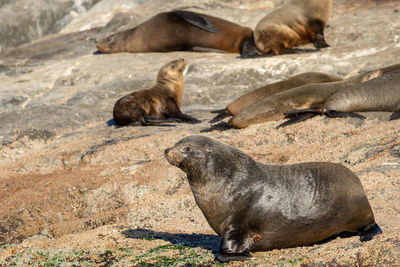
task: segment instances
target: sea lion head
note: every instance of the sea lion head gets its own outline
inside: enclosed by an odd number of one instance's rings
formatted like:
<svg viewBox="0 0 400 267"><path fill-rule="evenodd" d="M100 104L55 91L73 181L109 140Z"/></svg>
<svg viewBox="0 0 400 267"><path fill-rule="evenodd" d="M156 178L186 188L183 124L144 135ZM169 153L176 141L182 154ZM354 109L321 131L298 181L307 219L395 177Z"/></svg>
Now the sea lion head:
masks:
<svg viewBox="0 0 400 267"><path fill-rule="evenodd" d="M96 46L98 50L99 51L103 53L110 53L117 52L118 50L117 41L118 37L118 33L117 33L109 36L96 41Z"/></svg>
<svg viewBox="0 0 400 267"><path fill-rule="evenodd" d="M157 81L164 80L171 81L173 82L179 80L183 78L183 73L186 67L186 63L185 59L181 58L183 59L179 59L171 61L164 65L160 70L157 77Z"/></svg>
<svg viewBox="0 0 400 267"><path fill-rule="evenodd" d="M203 184L208 182L217 183L224 183L225 181L229 181L238 173L242 173L245 167L244 166L250 162L254 162L252 159L242 152L232 147L226 145L210 137L198 135L194 135L183 138L172 147L165 150L165 156L169 163L177 167L186 172L189 180L190 184L199 183Z"/></svg>
<svg viewBox="0 0 400 267"><path fill-rule="evenodd" d="M214 145L214 140L208 137L203 136L199 135L194 135L183 138L172 147L165 150L165 156L169 163L181 169L187 173L195 172L199 169L207 170L208 159L213 149Z"/></svg>

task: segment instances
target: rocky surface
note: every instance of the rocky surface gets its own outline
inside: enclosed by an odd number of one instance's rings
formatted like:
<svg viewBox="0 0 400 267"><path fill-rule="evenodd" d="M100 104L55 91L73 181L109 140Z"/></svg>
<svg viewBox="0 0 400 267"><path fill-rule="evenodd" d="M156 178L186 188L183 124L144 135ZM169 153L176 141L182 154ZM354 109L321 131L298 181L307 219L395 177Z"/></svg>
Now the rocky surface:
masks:
<svg viewBox="0 0 400 267"><path fill-rule="evenodd" d="M280 1L229 1L223 0L197 1L191 0L169 1L155 0L143 1L71 1L76 5L90 2L93 7L87 8L54 34L20 46L7 49L0 54L0 219L0 264L43 264L52 260L61 264L66 261L99 265L110 263L125 265L161 262L172 264L214 264L213 257L218 245L218 239L208 225L195 203L183 172L167 163L162 152L184 136L198 133L207 127L213 109L222 108L236 97L265 84L307 71L322 71L339 75L399 63L400 57L400 21L397 1L383 1L378 5L373 1L336 1L325 37L332 47L315 52L310 45L290 54L244 60L233 54L211 52L187 52L96 55L94 40L110 33L131 27L162 11L183 8L222 17L252 27ZM383 233L371 242L360 243L357 237L338 239L319 245L256 253L250 264L326 266L349 265L400 265L399 221L400 217L400 160L399 121L387 121L390 113L372 113L363 121L355 118L331 119L320 117L283 129L274 129L281 121L253 125L246 129L206 133L222 141L236 147L264 163L287 164L308 161L328 161L342 163L359 175ZM154 84L159 68L168 61L181 57L188 61L188 72L185 77L184 112L203 120L198 125L178 124L168 127L115 127L112 120L112 106L118 98L132 91L142 89ZM13 1L1 1L0 13L13 5ZM52 1L63 5L69 1Z"/></svg>

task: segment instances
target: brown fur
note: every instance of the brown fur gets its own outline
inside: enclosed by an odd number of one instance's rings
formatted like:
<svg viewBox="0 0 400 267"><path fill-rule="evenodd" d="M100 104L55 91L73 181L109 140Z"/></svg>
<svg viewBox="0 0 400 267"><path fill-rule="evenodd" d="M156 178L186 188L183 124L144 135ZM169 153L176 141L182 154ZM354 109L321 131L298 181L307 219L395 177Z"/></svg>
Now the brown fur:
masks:
<svg viewBox="0 0 400 267"><path fill-rule="evenodd" d="M356 113L361 111L389 111L394 112L391 116L389 120L393 120L400 119L400 73L399 64L380 69L382 75L376 78L357 84L353 84L338 91L321 103L312 106L304 109L297 109L289 111L284 116L290 119L279 126L280 127L290 125L313 117L318 114L323 114L329 117L353 117L364 118L363 116Z"/></svg>
<svg viewBox="0 0 400 267"><path fill-rule="evenodd" d="M170 62L163 66L159 72L157 78L157 84L148 89L137 91L123 97L116 102L114 107L113 114L115 122L119 125L137 124L140 125L146 124L149 119L161 119L174 118L180 121L196 122L197 120L187 115L181 113L180 109L182 104L182 96L184 88L184 81L183 74L186 64L185 59L178 59Z"/></svg>
<svg viewBox="0 0 400 267"><path fill-rule="evenodd" d="M283 48L291 48L303 44L312 43L318 48L326 47L327 45L323 38L323 31L327 23L332 3L332 0L291 0L288 4L272 12L262 19L257 25L254 34L254 42L259 52L264 53L271 52L276 55L281 54Z"/></svg>
<svg viewBox="0 0 400 267"><path fill-rule="evenodd" d="M233 53L239 53L244 40L252 38L252 29L238 25L222 19L202 14L186 11L181 11L177 10L158 14L133 29L119 32L97 42L97 47L100 52L107 53L130 52L160 52L188 50L197 47L216 49Z"/></svg>
<svg viewBox="0 0 400 267"><path fill-rule="evenodd" d="M231 116L235 116L242 110L248 106L264 98L269 96L289 89L308 84L320 83L337 81L341 81L343 79L338 76L315 72L309 72L305 73L302 73L281 81L270 84L264 86L247 93L239 97L227 105L225 109L216 111L213 113L221 113L210 121L212 122L216 122L226 117Z"/></svg>
<svg viewBox="0 0 400 267"><path fill-rule="evenodd" d="M290 111L290 110L308 108L318 106L323 103L332 95L345 87L357 84L376 77L382 75L382 70L372 71L361 74L343 81L320 83L305 85L290 89L270 96L262 99L246 107L229 121L229 126L237 128L244 128L250 125L284 118L284 113Z"/></svg>

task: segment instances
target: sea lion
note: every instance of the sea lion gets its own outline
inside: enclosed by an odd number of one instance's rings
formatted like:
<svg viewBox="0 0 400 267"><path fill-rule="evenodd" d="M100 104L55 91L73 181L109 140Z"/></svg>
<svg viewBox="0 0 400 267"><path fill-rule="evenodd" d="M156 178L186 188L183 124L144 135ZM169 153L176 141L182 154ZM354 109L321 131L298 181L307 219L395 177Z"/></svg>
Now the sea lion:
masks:
<svg viewBox="0 0 400 267"><path fill-rule="evenodd" d="M173 121L195 123L199 122L198 120L182 113L180 110L182 103L182 98L184 87L183 71L185 70L186 64L185 59L178 59L167 63L159 70L157 78L157 84L148 89L137 91L120 98L115 104L113 112L113 116L116 123L122 126L130 124L131 125L145 125L152 121Z"/></svg>
<svg viewBox="0 0 400 267"><path fill-rule="evenodd" d="M245 94L239 97L226 106L226 108L224 109L214 111L211 113L218 113L218 115L211 120L210 119L210 124L221 120L229 116L234 116L238 114L243 109L251 104L260 100L266 97L286 90L308 84L321 83L327 82L340 81L344 79L336 75L331 75L323 73L315 72L308 72L293 76L285 80L266 85Z"/></svg>
<svg viewBox="0 0 400 267"><path fill-rule="evenodd" d="M376 77L382 75L382 70L375 70L361 73L345 80L333 82L319 83L304 85L286 90L276 94L265 97L260 100L249 105L229 120L227 124L223 122L212 126L207 129L201 131L204 132L216 129L225 130L231 128L247 128L249 125L276 120L284 119L284 113L296 109L303 109L317 106L324 102L333 94L345 87L365 81Z"/></svg>
<svg viewBox="0 0 400 267"><path fill-rule="evenodd" d="M330 46L325 41L323 32L328 20L332 4L332 0L290 0L287 4L270 13L261 20L256 26L252 39L246 40L243 46L241 53L242 57L253 56L260 53L265 54L271 52L276 55L280 54L284 48L291 48L298 45L312 43L318 49Z"/></svg>
<svg viewBox="0 0 400 267"><path fill-rule="evenodd" d="M192 49L198 47L215 49L233 53L240 53L242 44L246 40L251 38L253 30L216 17L206 15L188 11L177 10L175 11L160 13L134 28L120 32L114 34L97 42L97 47L100 52L105 53L132 52L156 52L179 51Z"/></svg>
<svg viewBox="0 0 400 267"><path fill-rule="evenodd" d="M314 117L319 114L328 116L329 117L345 117L350 115L357 116L354 112L367 111L390 111L394 112L391 116L389 120L400 119L400 71L392 71L374 79L368 81L343 88L331 96L323 103L318 106L306 109L289 111L284 116L291 119L279 126L285 126ZM359 116L363 118L360 114Z"/></svg>
<svg viewBox="0 0 400 267"><path fill-rule="evenodd" d="M284 248L314 244L342 232L359 233L361 241L371 240L374 235L383 232L375 222L373 213L359 178L347 168L340 164L324 162L312 162L289 165L269 165L258 162L239 150L221 143L214 139L204 136L196 135L183 138L171 148L165 150L165 156L169 163L183 170L186 174L196 202L213 230L221 237L217 259L223 262L233 260L246 260L250 258L249 251L264 251L279 248Z"/></svg>

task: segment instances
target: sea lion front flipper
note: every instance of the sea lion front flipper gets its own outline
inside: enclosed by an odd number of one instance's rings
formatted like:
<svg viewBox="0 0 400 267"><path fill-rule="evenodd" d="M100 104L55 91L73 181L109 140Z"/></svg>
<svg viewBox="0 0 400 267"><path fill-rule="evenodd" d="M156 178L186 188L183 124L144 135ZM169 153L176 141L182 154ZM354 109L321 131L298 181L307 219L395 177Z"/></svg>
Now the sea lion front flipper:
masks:
<svg viewBox="0 0 400 267"><path fill-rule="evenodd" d="M372 240L375 235L383 233L380 227L375 223L370 225L365 226L360 229L359 228L360 236L360 241L362 242Z"/></svg>
<svg viewBox="0 0 400 267"><path fill-rule="evenodd" d="M209 123L214 123L222 120L227 117L232 116L232 114L226 109L223 109L219 110L211 111L211 113L218 113L218 115L214 117L214 118L209 121Z"/></svg>
<svg viewBox="0 0 400 267"><path fill-rule="evenodd" d="M228 230L224 231L220 242L219 251L217 258L220 262L237 261L243 261L251 259L250 251L250 247L252 244L252 238L240 229L230 226Z"/></svg>
<svg viewBox="0 0 400 267"><path fill-rule="evenodd" d="M389 119L389 121L396 120L400 119L400 111L396 111L398 112L394 112Z"/></svg>
<svg viewBox="0 0 400 267"><path fill-rule="evenodd" d="M290 118L288 120L281 124L276 127L277 129L283 127L284 127L300 122L316 116L318 114L316 113L300 113L295 116L288 117L286 118Z"/></svg>
<svg viewBox="0 0 400 267"><path fill-rule="evenodd" d="M255 57L261 54L258 50L255 44L254 38L252 35L252 37L246 40L244 40L241 49L240 54L242 58L250 58Z"/></svg>
<svg viewBox="0 0 400 267"><path fill-rule="evenodd" d="M173 98L171 98L167 100L167 106L165 112L164 110L164 115L168 118L176 118L180 120L183 122L191 123L193 124L200 123L201 121L195 118L188 115L182 113Z"/></svg>
<svg viewBox="0 0 400 267"><path fill-rule="evenodd" d="M171 14L173 14L184 20L192 25L209 32L219 32L218 28L213 24L205 17L199 14L194 13L192 12L180 10L175 10L177 11L172 11Z"/></svg>
<svg viewBox="0 0 400 267"><path fill-rule="evenodd" d="M315 36L313 40L311 40L311 42L317 50L321 49L322 48L330 47L330 45L325 41L324 36L324 32L323 34L324 28L323 24L321 20L314 20L310 22L309 25L314 32L315 32Z"/></svg>

